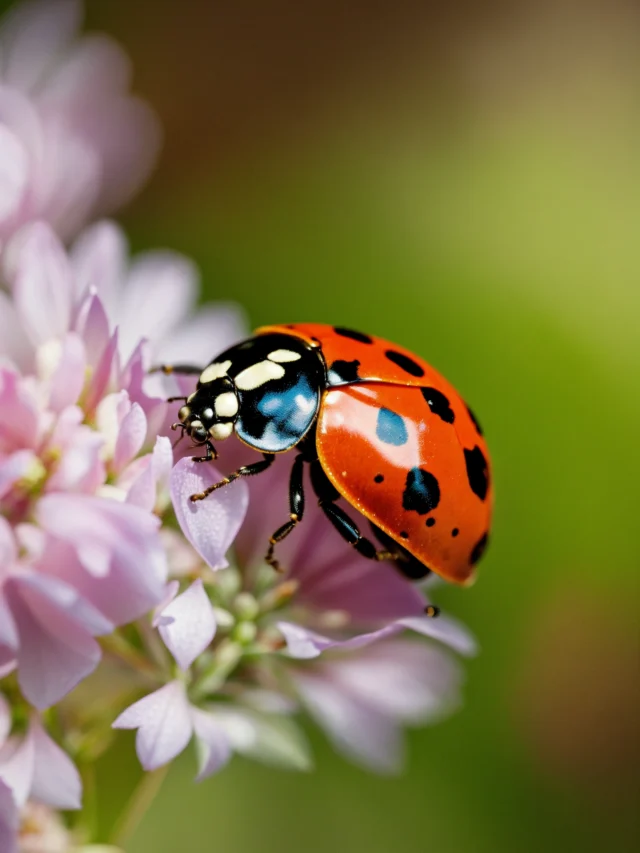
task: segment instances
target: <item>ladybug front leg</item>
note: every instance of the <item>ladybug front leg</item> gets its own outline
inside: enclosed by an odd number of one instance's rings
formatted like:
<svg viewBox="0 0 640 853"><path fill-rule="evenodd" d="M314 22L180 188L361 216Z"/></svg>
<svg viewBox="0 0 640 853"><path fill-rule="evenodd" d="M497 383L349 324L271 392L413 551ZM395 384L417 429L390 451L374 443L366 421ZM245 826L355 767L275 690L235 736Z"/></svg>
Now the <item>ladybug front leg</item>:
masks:
<svg viewBox="0 0 640 853"><path fill-rule="evenodd" d="M287 537L302 519L304 514L305 502L303 479L304 456L301 454L296 457L292 467L289 485L289 499L290 519L279 528L275 532L269 539L269 547L264 560L277 571L281 571L280 565L274 556L275 545Z"/></svg>
<svg viewBox="0 0 640 853"><path fill-rule="evenodd" d="M225 477L220 481L208 487L200 493L195 493L190 496L190 501L195 502L203 500L214 491L228 484L241 477L250 476L261 473L270 467L275 459L275 454L267 453L263 453L264 459L262 460L240 468ZM203 461L206 458L202 457Z"/></svg>
<svg viewBox="0 0 640 853"><path fill-rule="evenodd" d="M311 475L312 483L320 507L339 534L363 556L367 558L382 561L396 559L396 555L386 550L378 550L372 541L362 536L358 527L345 511L335 503L340 498L340 494L331 482L324 471L318 459L311 464Z"/></svg>

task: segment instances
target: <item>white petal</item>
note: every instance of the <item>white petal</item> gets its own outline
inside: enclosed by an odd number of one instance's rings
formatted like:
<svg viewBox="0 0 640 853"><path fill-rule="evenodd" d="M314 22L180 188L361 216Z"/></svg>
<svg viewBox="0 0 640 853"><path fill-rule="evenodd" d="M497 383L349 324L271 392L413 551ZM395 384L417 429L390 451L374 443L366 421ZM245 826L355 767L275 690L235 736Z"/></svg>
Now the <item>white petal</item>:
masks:
<svg viewBox="0 0 640 853"><path fill-rule="evenodd" d="M113 724L113 728L128 729L138 729L136 741L137 754L143 767L147 770L153 770L169 762L184 750L192 736L192 722L189 704L183 683L174 681L138 701L123 712Z"/></svg>
<svg viewBox="0 0 640 853"><path fill-rule="evenodd" d="M197 657L208 647L215 635L216 627L214 611L204 588L202 580L198 579L184 592L173 600L162 612L162 620L158 630L181 669L186 671Z"/></svg>

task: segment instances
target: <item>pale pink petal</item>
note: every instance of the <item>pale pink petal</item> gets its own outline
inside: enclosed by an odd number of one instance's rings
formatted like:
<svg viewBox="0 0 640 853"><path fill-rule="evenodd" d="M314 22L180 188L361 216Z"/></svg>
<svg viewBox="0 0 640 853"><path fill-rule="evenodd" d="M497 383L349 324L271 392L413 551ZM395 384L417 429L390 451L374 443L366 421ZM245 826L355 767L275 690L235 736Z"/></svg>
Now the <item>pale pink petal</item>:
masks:
<svg viewBox="0 0 640 853"><path fill-rule="evenodd" d="M0 448L6 452L28 448L35 448L37 444L40 422L38 406L32 392L25 387L25 383L12 371L0 368Z"/></svg>
<svg viewBox="0 0 640 853"><path fill-rule="evenodd" d="M0 590L0 669L10 666L15 659L15 655L18 649L19 641L18 630L1 587Z"/></svg>
<svg viewBox="0 0 640 853"><path fill-rule="evenodd" d="M248 324L246 316L241 307L232 303L217 303L213 305L204 305L196 309L195 313L164 337L154 344L154 358L160 363L187 363L205 366L217 355L248 336Z"/></svg>
<svg viewBox="0 0 640 853"><path fill-rule="evenodd" d="M72 429L69 434L68 438L73 438L71 442L66 441L64 445L57 445L52 442L51 447L62 448L62 455L57 466L47 482L46 487L47 492L63 491L93 494L105 481L105 468L101 457L101 453L104 443L103 437L88 426L83 424ZM58 428L64 419L64 411L58 421Z"/></svg>
<svg viewBox="0 0 640 853"><path fill-rule="evenodd" d="M43 80L57 56L68 44L80 25L82 5L78 0L58 0L54 3L41 0L29 0L16 5L3 20L0 29L0 54L2 58L3 77L6 82L23 90L30 90Z"/></svg>
<svg viewBox="0 0 640 853"><path fill-rule="evenodd" d="M44 709L57 702L96 667L100 658L100 648L87 630L37 590L20 583L18 579L12 577L5 585L5 591L19 632L18 667L18 677L21 689L27 699L37 708Z"/></svg>
<svg viewBox="0 0 640 853"><path fill-rule="evenodd" d="M416 632L440 641L461 654L467 656L474 656L478 651L477 643L474 637L462 623L448 616L440 614L437 618L430 618L425 615L407 618L400 620L402 626Z"/></svg>
<svg viewBox="0 0 640 853"><path fill-rule="evenodd" d="M126 278L128 247L124 233L113 221L105 220L86 228L74 243L70 251L70 259L81 294L93 287L107 312L113 316L119 301L121 288Z"/></svg>
<svg viewBox="0 0 640 853"><path fill-rule="evenodd" d="M42 599L47 599L49 603L63 611L82 627L95 636L108 634L112 632L115 626L97 609L80 595L77 589L55 577L34 572L29 574L23 574L14 582L20 585L21 590L32 590L36 596L31 598L33 611L38 609L37 600Z"/></svg>
<svg viewBox="0 0 640 853"><path fill-rule="evenodd" d="M118 565L135 576L144 576L150 599L149 608L157 603L162 594L167 571L165 558L158 535L159 519L136 507L120 503L106 498L60 494L42 496L35 511L40 525L52 535L72 545L76 550L87 571L99 576L105 574L102 556L94 566L90 555L96 548L98 552L108 551L110 555L109 571L114 571Z"/></svg>
<svg viewBox="0 0 640 853"><path fill-rule="evenodd" d="M35 753L33 782L30 796L38 801L57 809L77 809L81 808L82 785L79 773L69 757L46 733L38 719L34 717L31 722L28 735L33 741Z"/></svg>
<svg viewBox="0 0 640 853"><path fill-rule="evenodd" d="M19 817L15 801L11 790L7 784L0 780L0 849L6 853L18 853L17 846L17 833L19 821Z"/></svg>
<svg viewBox="0 0 640 853"><path fill-rule="evenodd" d="M199 772L196 781L201 781L221 769L229 760L231 756L231 746L228 738L224 730L212 715L193 707L191 710L193 725L198 742L199 750Z"/></svg>
<svg viewBox="0 0 640 853"><path fill-rule="evenodd" d="M192 723L190 707L187 698L184 685L178 681L173 681L135 703L123 712L112 725L117 729L137 729L136 746L138 756L143 767L147 770L153 770L169 762L184 750L192 736Z"/></svg>
<svg viewBox="0 0 640 853"><path fill-rule="evenodd" d="M204 588L202 580L198 579L184 592L167 605L163 611L158 630L165 644L182 670L186 672L197 657L209 646L216 632L216 623L213 608Z"/></svg>
<svg viewBox="0 0 640 853"><path fill-rule="evenodd" d="M283 636L287 645L287 650L290 656L299 659L310 659L318 656L323 652L331 649L344 651L358 649L397 633L401 629L395 624L388 625L376 631L358 635L341 640L331 639L299 625L282 621L276 623Z"/></svg>
<svg viewBox="0 0 640 853"><path fill-rule="evenodd" d="M12 718L10 706L4 697L0 692L0 747L4 744L11 730L12 724Z"/></svg>
<svg viewBox="0 0 640 853"><path fill-rule="evenodd" d="M85 382L86 357L83 343L79 336L74 333L67 333L63 339L58 362L49 383L50 391L49 408L58 413L68 406L75 404L80 396Z"/></svg>
<svg viewBox="0 0 640 853"><path fill-rule="evenodd" d="M26 190L29 176L29 163L27 151L18 137L5 126L0 123L0 225L17 213Z"/></svg>
<svg viewBox="0 0 640 853"><path fill-rule="evenodd" d="M113 468L115 472L121 471L140 451L144 443L147 431L147 422L145 414L138 403L133 403L129 411L121 421L115 446L113 460Z"/></svg>
<svg viewBox="0 0 640 853"><path fill-rule="evenodd" d="M120 363L118 349L118 332L116 328L97 363L93 374L89 382L84 402L84 409L89 414L93 414L97 405L109 389L110 382L120 373Z"/></svg>
<svg viewBox="0 0 640 853"><path fill-rule="evenodd" d="M152 622L153 627L157 628L163 621L162 613L167 606L175 599L179 591L180 583L178 580L171 580L166 585L164 594L162 599L154 610ZM170 624L172 620L168 619L166 624Z"/></svg>
<svg viewBox="0 0 640 853"><path fill-rule="evenodd" d="M76 130L100 152L103 178L95 209L100 213L108 213L126 203L145 181L156 163L162 136L160 125L155 114L148 104L136 97L126 96L113 98L90 111L84 109L75 123Z"/></svg>
<svg viewBox="0 0 640 853"><path fill-rule="evenodd" d="M13 453L0 462L0 498L4 497L14 484L24 476L36 458L35 454L29 450L20 450Z"/></svg>
<svg viewBox="0 0 640 853"><path fill-rule="evenodd" d="M435 646L420 642L403 639L394 639L368 647L361 655L341 657L326 663L326 670L335 686L376 711L404 723L424 723L443 716L457 706L461 675L461 670L454 658Z"/></svg>
<svg viewBox="0 0 640 853"><path fill-rule="evenodd" d="M133 261L126 286L123 290L119 321L122 351L126 353L132 352L142 337L155 341L161 338L187 315L194 304L198 288L198 273L193 263L185 257L169 251L158 251L143 254Z"/></svg>
<svg viewBox="0 0 640 853"><path fill-rule="evenodd" d="M4 291L0 290L0 364L14 365L23 370L27 370L32 366L33 358L32 348L24 332L11 298Z"/></svg>
<svg viewBox="0 0 640 853"><path fill-rule="evenodd" d="M140 474L134 479L128 491L126 501L149 511L153 510L156 504L158 489L163 489L167 487L173 461L173 453L169 439L164 436L158 436L151 456L146 457L140 461L145 463Z"/></svg>
<svg viewBox="0 0 640 853"><path fill-rule="evenodd" d="M109 343L110 335L109 320L104 306L98 294L88 293L80 308L76 319L75 326L84 343L87 361L90 366L95 369L99 364Z"/></svg>
<svg viewBox="0 0 640 853"><path fill-rule="evenodd" d="M346 693L327 678L323 679L306 672L296 674L296 685L309 712L324 730L337 749L359 764L380 773L397 773L402 766L403 748L400 730L394 721Z"/></svg>
<svg viewBox="0 0 640 853"><path fill-rule="evenodd" d="M0 778L11 790L17 806L22 808L28 799L33 779L35 752L33 741L27 737L23 738L11 737L0 749Z"/></svg>
<svg viewBox="0 0 640 853"><path fill-rule="evenodd" d="M99 153L91 144L75 135L61 117L51 116L44 126L47 141L45 178L38 187L38 215L47 220L61 237L66 240L76 232L88 218L99 194L102 177L102 165Z"/></svg>
<svg viewBox="0 0 640 853"><path fill-rule="evenodd" d="M171 477L171 493L176 516L186 537L212 569L219 569L228 566L225 555L244 519L248 501L247 484L239 480L216 491L205 500L192 502L189 497L223 478L221 474L211 463L196 463L189 459L181 459L173 469Z"/></svg>
<svg viewBox="0 0 640 853"><path fill-rule="evenodd" d="M25 227L19 256L16 261L16 278L14 288L15 303L27 333L34 344L44 343L53 337L62 337L70 327L73 292L73 281L71 269L62 245L49 226L43 223L36 223Z"/></svg>
<svg viewBox="0 0 640 853"><path fill-rule="evenodd" d="M115 93L126 90L131 82L131 62L120 46L110 38L102 34L90 34L84 36L70 47L65 54L62 62L48 79L41 97L48 109L68 112L76 119L81 120L83 109L96 109L96 101L103 102Z"/></svg>

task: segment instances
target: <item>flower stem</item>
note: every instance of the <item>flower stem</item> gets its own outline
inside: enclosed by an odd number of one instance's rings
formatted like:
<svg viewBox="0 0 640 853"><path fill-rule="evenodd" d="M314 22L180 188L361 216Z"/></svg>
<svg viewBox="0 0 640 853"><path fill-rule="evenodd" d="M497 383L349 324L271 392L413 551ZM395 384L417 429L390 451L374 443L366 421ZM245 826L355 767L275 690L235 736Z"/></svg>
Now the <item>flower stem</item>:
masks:
<svg viewBox="0 0 640 853"><path fill-rule="evenodd" d="M110 843L123 850L152 804L160 790L169 769L169 764L156 770L144 774L131 796L123 812L116 823L112 833Z"/></svg>

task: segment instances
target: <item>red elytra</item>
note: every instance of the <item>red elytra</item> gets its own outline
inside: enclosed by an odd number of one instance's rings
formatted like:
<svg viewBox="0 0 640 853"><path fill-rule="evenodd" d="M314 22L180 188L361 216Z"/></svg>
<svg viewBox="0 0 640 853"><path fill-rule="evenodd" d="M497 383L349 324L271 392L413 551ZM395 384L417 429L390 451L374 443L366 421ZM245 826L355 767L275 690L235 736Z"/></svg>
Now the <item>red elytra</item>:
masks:
<svg viewBox="0 0 640 853"><path fill-rule="evenodd" d="M318 415L316 444L321 465L336 489L349 503L427 567L452 583L467 584L473 579L474 567L486 547L491 521L493 494L488 449L477 421L453 386L425 361L409 351L383 339L339 327L317 324L299 324L261 327L255 335L275 333L297 336L321 351L328 372Z"/></svg>

